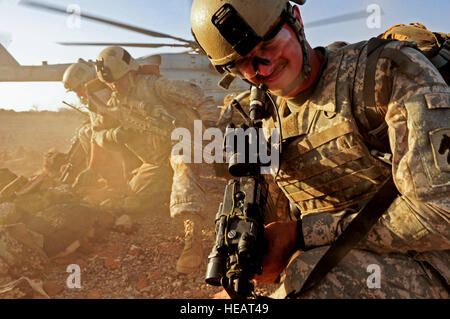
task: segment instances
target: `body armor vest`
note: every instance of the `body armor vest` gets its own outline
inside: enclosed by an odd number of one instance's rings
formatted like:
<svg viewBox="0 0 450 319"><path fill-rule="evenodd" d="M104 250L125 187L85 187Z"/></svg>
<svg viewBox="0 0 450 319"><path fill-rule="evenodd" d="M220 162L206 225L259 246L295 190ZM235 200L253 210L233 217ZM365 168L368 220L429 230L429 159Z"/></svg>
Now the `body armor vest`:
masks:
<svg viewBox="0 0 450 319"><path fill-rule="evenodd" d="M274 179L291 203L295 204L301 211L303 215L307 214L334 211L350 207L357 208L366 200L370 199L391 173L389 167L371 155L360 133L352 113L352 100L353 82L358 61L354 54L346 54L347 50L340 50L329 55L327 64L320 79L311 95L305 102L289 107L290 100L279 108L282 126L283 147L279 172ZM364 43L353 45L353 52L362 50ZM266 121L265 126L270 126L270 121Z"/></svg>

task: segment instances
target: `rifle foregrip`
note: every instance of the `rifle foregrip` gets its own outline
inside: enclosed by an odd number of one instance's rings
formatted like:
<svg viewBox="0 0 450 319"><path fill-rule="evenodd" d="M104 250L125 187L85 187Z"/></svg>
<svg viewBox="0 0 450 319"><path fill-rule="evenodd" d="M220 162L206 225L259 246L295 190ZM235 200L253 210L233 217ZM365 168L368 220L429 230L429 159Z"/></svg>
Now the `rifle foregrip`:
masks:
<svg viewBox="0 0 450 319"><path fill-rule="evenodd" d="M232 298L246 298L252 295L254 287L252 281L255 275L261 273L262 267L262 258L265 248L263 211L265 204L265 193L261 191L261 181L253 177L244 177L237 180L231 180L226 187L223 201L220 205L216 217L216 241L210 255L205 279L207 283L215 286L222 285Z"/></svg>

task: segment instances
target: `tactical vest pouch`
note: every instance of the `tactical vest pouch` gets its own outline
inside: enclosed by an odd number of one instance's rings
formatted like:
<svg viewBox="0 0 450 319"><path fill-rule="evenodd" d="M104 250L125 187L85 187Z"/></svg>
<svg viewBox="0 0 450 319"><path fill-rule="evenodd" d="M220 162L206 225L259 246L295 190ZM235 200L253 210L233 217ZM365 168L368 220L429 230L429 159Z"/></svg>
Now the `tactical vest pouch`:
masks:
<svg viewBox="0 0 450 319"><path fill-rule="evenodd" d="M352 113L350 92L351 82L341 79L353 79L355 75L355 68L346 67L354 63L354 55L344 55L344 50L340 50L329 57L327 69L323 72L326 77L320 80L314 92L303 105L299 105L293 113L284 112L285 107L280 108L280 116L282 120L282 130L285 143L283 147L283 158L280 165L280 170L275 180L291 203L295 203L304 215L325 212L337 211L354 205L358 205L372 197L391 173L390 168L380 161L372 156L359 132L356 122ZM361 51L366 43L360 43L354 49Z"/></svg>
<svg viewBox="0 0 450 319"><path fill-rule="evenodd" d="M155 64L147 64L143 65L140 65L138 70L137 72L138 74L149 75L154 75L161 76L159 65Z"/></svg>

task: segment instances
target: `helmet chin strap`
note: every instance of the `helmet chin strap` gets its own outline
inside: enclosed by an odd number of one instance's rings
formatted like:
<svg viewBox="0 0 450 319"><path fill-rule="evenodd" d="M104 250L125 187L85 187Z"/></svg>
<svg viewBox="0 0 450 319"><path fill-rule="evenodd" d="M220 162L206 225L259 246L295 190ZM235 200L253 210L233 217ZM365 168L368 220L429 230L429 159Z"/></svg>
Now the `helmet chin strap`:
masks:
<svg viewBox="0 0 450 319"><path fill-rule="evenodd" d="M309 57L309 53L307 44L306 39L303 28L300 28L299 33L297 34L300 44L302 48L303 60L303 70L302 70L305 76L309 75L311 71L311 69ZM297 23L298 25L298 20Z"/></svg>
<svg viewBox="0 0 450 319"><path fill-rule="evenodd" d="M310 74L311 70L309 55L306 38L304 31L304 29L300 24L296 17L294 7L287 3L287 7L285 12L282 16L295 32L302 49L303 60L303 64L302 73L304 74L304 78Z"/></svg>

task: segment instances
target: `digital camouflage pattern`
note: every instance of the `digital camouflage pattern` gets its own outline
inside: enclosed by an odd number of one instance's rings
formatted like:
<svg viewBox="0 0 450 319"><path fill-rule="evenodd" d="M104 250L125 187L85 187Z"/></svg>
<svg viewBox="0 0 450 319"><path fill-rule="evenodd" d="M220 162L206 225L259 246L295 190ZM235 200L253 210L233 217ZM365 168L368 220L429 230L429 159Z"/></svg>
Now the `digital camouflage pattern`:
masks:
<svg viewBox="0 0 450 319"><path fill-rule="evenodd" d="M292 113L306 113L305 107L318 107L308 105L308 99L322 96L318 109L333 121L333 116L350 105L361 135L366 136L379 131L385 117L388 128L384 129L386 145L390 145L393 155L392 174L400 195L392 204L357 248L362 250L354 250L327 277L323 282L308 293L306 297L361 298L377 297L390 298L449 297L442 293L443 285L450 283L449 252L450 246L450 172L448 165L446 134L449 130L450 106L450 90L438 72L424 56L403 42L391 42L384 48L399 50L422 69L420 74L415 76L401 72L396 64L386 57L378 60L376 76L376 106L367 110L363 93L367 46L363 43L349 46L327 56L328 61L319 81L311 92L287 102ZM307 251L294 258L287 269L287 277L281 289L300 288L307 272L324 253L324 247L334 242L368 199L361 198L355 203L349 203L347 207L333 207L309 212L303 205L302 225ZM297 142L283 147L280 175L298 176L296 171L309 162L289 163L284 154L303 152L307 158L311 144ZM369 274L366 270L366 263L374 263L380 266L383 275L381 291L362 289ZM367 182L378 184L376 180L353 165L342 170L339 161L332 163L329 158L322 162L330 166L338 178L348 173L365 178ZM334 192L346 189L309 189L314 198L322 199L321 194L328 196L332 204ZM310 160L320 161L332 154L334 149L330 148ZM297 127L306 129L302 133L309 137L310 122L305 123L300 120ZM425 261L434 269L426 271L427 279L417 260ZM332 93L336 83L349 90L336 90L336 96ZM415 281L403 275L415 271ZM334 152L343 147L336 136L337 144ZM382 139L383 134L376 134L374 141ZM356 265L361 265L359 270L349 271ZM312 139L314 143L320 145L324 142ZM292 197L284 186L283 192ZM316 93L319 88L330 88ZM329 181L333 181L333 176L329 175ZM295 185L294 179L290 185Z"/></svg>
<svg viewBox="0 0 450 319"><path fill-rule="evenodd" d="M185 81L176 80L174 81L161 77L154 83L154 90L158 92L161 99L168 101L170 101L176 105L184 105L193 108L205 126L214 126L214 125L218 118L220 113L220 108L215 103L212 97L205 96L201 88L195 84Z"/></svg>
<svg viewBox="0 0 450 319"><path fill-rule="evenodd" d="M318 286L304 293L300 298L305 299L327 299L342 298L349 299L368 298L391 299L395 298L408 299L432 299L441 298L446 299L450 298L450 294L443 284L441 276L425 262L419 262L403 254L393 254L383 255L363 250L353 249L343 258L341 262L328 273ZM286 271L283 285L271 295L275 298L283 298L295 289L302 285L317 262L330 246L323 246L305 252L295 258L288 266ZM448 253L446 262L450 262Z"/></svg>

